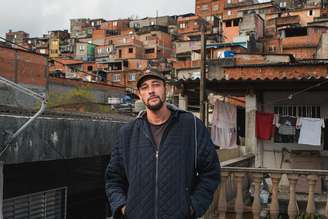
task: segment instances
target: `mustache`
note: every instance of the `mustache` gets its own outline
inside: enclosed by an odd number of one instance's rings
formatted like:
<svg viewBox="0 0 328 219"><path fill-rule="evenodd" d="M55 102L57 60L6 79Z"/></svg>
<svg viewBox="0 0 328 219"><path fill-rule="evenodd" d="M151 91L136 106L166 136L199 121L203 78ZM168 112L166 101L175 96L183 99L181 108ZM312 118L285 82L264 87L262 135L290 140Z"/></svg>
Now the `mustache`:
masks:
<svg viewBox="0 0 328 219"><path fill-rule="evenodd" d="M156 95L153 95L149 97L148 96L147 101L148 101L154 98L157 98L162 99L160 97Z"/></svg>

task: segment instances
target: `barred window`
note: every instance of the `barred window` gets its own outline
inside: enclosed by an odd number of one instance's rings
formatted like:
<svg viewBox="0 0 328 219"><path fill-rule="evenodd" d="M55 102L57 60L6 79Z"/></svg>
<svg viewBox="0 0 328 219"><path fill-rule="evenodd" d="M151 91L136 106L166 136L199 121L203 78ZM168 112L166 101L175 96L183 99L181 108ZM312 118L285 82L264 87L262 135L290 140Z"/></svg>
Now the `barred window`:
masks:
<svg viewBox="0 0 328 219"><path fill-rule="evenodd" d="M274 108L274 113L281 115L285 115L299 117L305 117L316 118L320 118L320 106L318 105L275 105Z"/></svg>

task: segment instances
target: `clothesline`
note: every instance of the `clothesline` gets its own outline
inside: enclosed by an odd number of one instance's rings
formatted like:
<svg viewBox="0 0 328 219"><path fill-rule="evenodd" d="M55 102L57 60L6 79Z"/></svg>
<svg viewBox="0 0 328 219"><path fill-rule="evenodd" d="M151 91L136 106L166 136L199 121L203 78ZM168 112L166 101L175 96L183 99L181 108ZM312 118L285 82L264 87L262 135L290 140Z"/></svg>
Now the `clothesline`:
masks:
<svg viewBox="0 0 328 219"><path fill-rule="evenodd" d="M257 111L256 116L256 134L257 138L264 140L269 140L273 137L275 138L275 142L286 143L295 143L295 141L300 144L319 146L321 145L321 137L322 129L328 126L324 124L328 121L321 118L315 118L298 116L280 115L272 113L262 112ZM327 128L326 128L324 133L327 134ZM297 130L300 130L298 134Z"/></svg>

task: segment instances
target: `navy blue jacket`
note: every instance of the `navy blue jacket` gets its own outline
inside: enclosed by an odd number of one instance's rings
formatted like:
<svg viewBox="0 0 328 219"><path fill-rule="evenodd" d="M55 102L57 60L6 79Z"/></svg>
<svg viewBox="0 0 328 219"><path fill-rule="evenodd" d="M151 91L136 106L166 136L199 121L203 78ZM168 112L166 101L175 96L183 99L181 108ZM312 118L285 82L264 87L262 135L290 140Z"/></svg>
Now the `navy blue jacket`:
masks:
<svg viewBox="0 0 328 219"><path fill-rule="evenodd" d="M213 199L213 194L219 185L220 179L220 166L215 148L210 138L208 131L201 121L197 118L197 135L198 141L197 170L198 176L196 176L194 157L195 157L194 118L192 114L178 109L168 105L173 114L171 119L163 135L159 146L157 147L152 137L150 129L144 114L140 115L133 121L121 127L117 141L112 150L111 159L106 171L106 192L112 211L114 219L124 218L133 219L190 219L194 217L200 217L205 213ZM126 205L126 213L124 217L120 213L119 208ZM195 213L193 217L190 214L190 207L193 207Z"/></svg>

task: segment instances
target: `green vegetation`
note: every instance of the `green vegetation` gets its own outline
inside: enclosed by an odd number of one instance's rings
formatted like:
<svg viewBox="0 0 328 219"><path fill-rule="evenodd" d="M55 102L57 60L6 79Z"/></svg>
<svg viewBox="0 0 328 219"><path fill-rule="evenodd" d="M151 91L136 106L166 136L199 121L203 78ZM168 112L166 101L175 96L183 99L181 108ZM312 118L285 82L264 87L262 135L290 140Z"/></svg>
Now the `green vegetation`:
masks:
<svg viewBox="0 0 328 219"><path fill-rule="evenodd" d="M111 112L110 107L106 104L96 102L96 98L88 88L74 88L68 92L62 93L56 92L52 92L48 94L48 100L47 109L59 111L69 111L86 112L103 113L107 113Z"/></svg>

